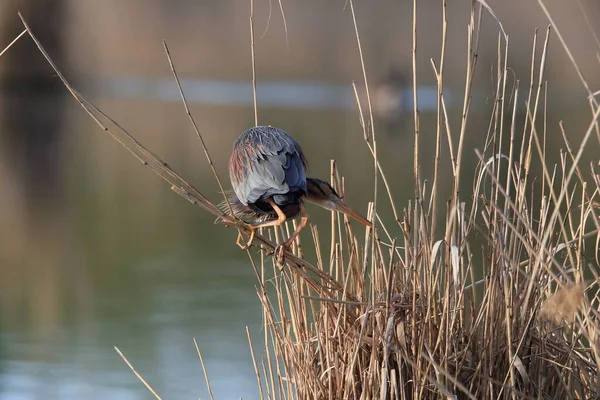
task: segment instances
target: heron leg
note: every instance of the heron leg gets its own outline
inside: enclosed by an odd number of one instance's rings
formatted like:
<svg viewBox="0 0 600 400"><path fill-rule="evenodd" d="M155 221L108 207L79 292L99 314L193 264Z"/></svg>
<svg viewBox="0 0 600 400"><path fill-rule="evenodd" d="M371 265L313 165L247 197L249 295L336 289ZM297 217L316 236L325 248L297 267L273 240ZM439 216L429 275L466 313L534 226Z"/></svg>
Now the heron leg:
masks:
<svg viewBox="0 0 600 400"><path fill-rule="evenodd" d="M280 269L282 269L284 265L285 257L285 250L289 251L292 244L306 225L308 221L308 216L306 212L302 203L298 206L300 207L301 220L295 231L285 243L278 246L275 250L277 254L277 262Z"/></svg>
<svg viewBox="0 0 600 400"><path fill-rule="evenodd" d="M270 204L278 215L278 219L274 220L251 224L246 225L250 232L249 239L245 245L241 243L241 232L238 233L238 238L236 243L243 249L247 249L251 245L255 235L256 229L260 228L272 226L278 226L282 224L287 220L287 216L285 214L277 204L271 199L266 199L265 201Z"/></svg>
<svg viewBox="0 0 600 400"><path fill-rule="evenodd" d="M300 222L295 231L285 243L284 246L288 247L289 248L292 244L296 238L305 227L308 221L308 216L302 203L300 203L299 206L300 208L301 218Z"/></svg>
<svg viewBox="0 0 600 400"><path fill-rule="evenodd" d="M277 214L279 219L252 224L251 227L255 228L255 229L272 226L279 226L283 224L287 219L287 217L283 211L271 198L265 200L265 202L269 203Z"/></svg>
<svg viewBox="0 0 600 400"><path fill-rule="evenodd" d="M246 243L242 243L243 236L241 230L238 230L238 236L236 242L237 245L243 250L245 250L250 247L251 244L254 238L256 230L256 228L251 225L246 225L247 227L250 231L249 238Z"/></svg>

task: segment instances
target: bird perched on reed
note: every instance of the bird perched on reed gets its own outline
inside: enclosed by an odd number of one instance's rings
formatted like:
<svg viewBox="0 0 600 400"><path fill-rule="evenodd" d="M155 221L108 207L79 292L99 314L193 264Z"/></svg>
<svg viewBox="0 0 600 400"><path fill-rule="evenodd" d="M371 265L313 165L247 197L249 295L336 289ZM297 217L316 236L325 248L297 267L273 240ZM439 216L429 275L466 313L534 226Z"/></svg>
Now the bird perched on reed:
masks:
<svg viewBox="0 0 600 400"><path fill-rule="evenodd" d="M257 126L244 131L235 142L229 162L229 173L233 191L228 193L228 202L222 202L220 206L224 212L229 213L229 204L235 216L245 222L251 233L246 244L241 243L241 231L236 244L245 249L251 245L256 230L261 227L278 226L293 218L301 218L296 230L280 248L280 257L283 253L284 247L288 249L307 223L308 217L304 207L304 200L318 205L329 210L341 212L368 226L372 226L371 222L348 207L329 183L323 180L306 177L307 161L301 148L294 138L281 129L269 126Z"/></svg>

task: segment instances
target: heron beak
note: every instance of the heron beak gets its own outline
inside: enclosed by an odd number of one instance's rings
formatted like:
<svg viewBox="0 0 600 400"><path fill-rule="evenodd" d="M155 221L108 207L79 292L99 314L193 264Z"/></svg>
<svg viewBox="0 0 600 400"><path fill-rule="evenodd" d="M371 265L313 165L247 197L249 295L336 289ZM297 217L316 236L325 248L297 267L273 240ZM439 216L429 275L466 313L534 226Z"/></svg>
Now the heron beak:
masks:
<svg viewBox="0 0 600 400"><path fill-rule="evenodd" d="M336 211L340 212L351 217L365 225L372 228L372 223L364 217L353 210L346 205L343 200L339 199L331 200L332 209Z"/></svg>

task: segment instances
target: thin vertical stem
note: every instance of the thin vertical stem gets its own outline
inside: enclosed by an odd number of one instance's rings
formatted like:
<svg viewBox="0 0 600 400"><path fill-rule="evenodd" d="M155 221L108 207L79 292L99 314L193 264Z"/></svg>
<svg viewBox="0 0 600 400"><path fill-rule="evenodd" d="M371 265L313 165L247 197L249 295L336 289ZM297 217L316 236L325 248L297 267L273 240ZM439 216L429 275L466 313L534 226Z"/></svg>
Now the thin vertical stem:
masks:
<svg viewBox="0 0 600 400"><path fill-rule="evenodd" d="M252 76L253 99L254 113L254 118L255 126L258 126L258 120L257 99L256 76L255 48L254 37L255 39L254 26L254 1L250 0L250 26L251 48Z"/></svg>
<svg viewBox="0 0 600 400"><path fill-rule="evenodd" d="M431 222L431 240L432 244L436 229L437 219L436 215L437 211L437 195L439 182L438 181L439 164L441 147L442 125L442 119L445 117L443 111L443 78L446 49L447 27L447 5L446 0L442 0L442 5L443 9L442 14L442 41L439 72L436 72L436 78L438 85L437 114L436 150L434 162L434 176L432 188L431 199L429 207ZM450 143L450 148L452 147Z"/></svg>
<svg viewBox="0 0 600 400"><path fill-rule="evenodd" d="M420 188L419 179L419 162L420 140L419 112L418 105L417 67L416 55L417 47L417 0L413 0L413 26L412 49L412 65L413 71L412 75L413 81L413 102L414 124L414 172L415 196L419 197Z"/></svg>

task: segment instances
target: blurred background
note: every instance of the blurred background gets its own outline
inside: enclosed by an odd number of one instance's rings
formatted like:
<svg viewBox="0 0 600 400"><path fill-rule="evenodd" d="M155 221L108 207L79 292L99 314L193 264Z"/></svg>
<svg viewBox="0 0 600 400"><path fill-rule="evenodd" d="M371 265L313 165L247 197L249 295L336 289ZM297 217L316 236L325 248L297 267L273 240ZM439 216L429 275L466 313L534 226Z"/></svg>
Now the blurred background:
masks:
<svg viewBox="0 0 600 400"><path fill-rule="evenodd" d="M206 387L192 339L198 338L217 399L258 398L245 327L249 326L261 358L261 308L255 293L255 276L245 254L235 246L236 231L212 225L214 219L170 191L169 187L101 131L68 94L27 35L0 58L0 399L134 399L151 397L111 347L117 345L163 398L208 398ZM160 40L166 39L197 122L222 178L228 185L227 162L234 139L253 123L249 15L249 2L181 0L2 0L0 7L0 49L6 47L23 29L16 10L21 12L67 78L82 93L216 202L220 197L199 143L184 113ZM310 175L328 179L330 160L335 159L346 180L346 200L363 215L373 195L372 162L363 138L351 84L355 80L363 94L362 75L349 6L346 1L282 1L285 23L277 0L255 0L256 64L258 83L259 123L282 127L302 144L310 162ZM413 110L412 99L412 1L354 1L373 98L379 154L400 208L412 197ZM552 34L547 64L549 153L555 160L562 145L557 123L562 119L575 145L591 121L586 94L558 39ZM421 113L423 176L431 181L436 119L436 87L429 58L439 63L442 6L440 0L418 1L418 88ZM546 4L594 91L600 83L599 30L600 3L590 0L546 0ZM510 37L509 88L519 79L524 100L529 78L534 29L539 26L537 59L548 23L536 1L489 0ZM499 25L484 11L477 75L465 154L468 163L475 165L474 147L482 149L492 109ZM445 92L452 127L457 137L461 113L467 53L466 38L471 1L449 1ZM310 208L311 220L321 227L325 244L329 219L326 211ZM383 202L377 209L384 220L393 214ZM308 230L302 236L305 242L312 240ZM526 118L520 106L519 122Z"/></svg>

